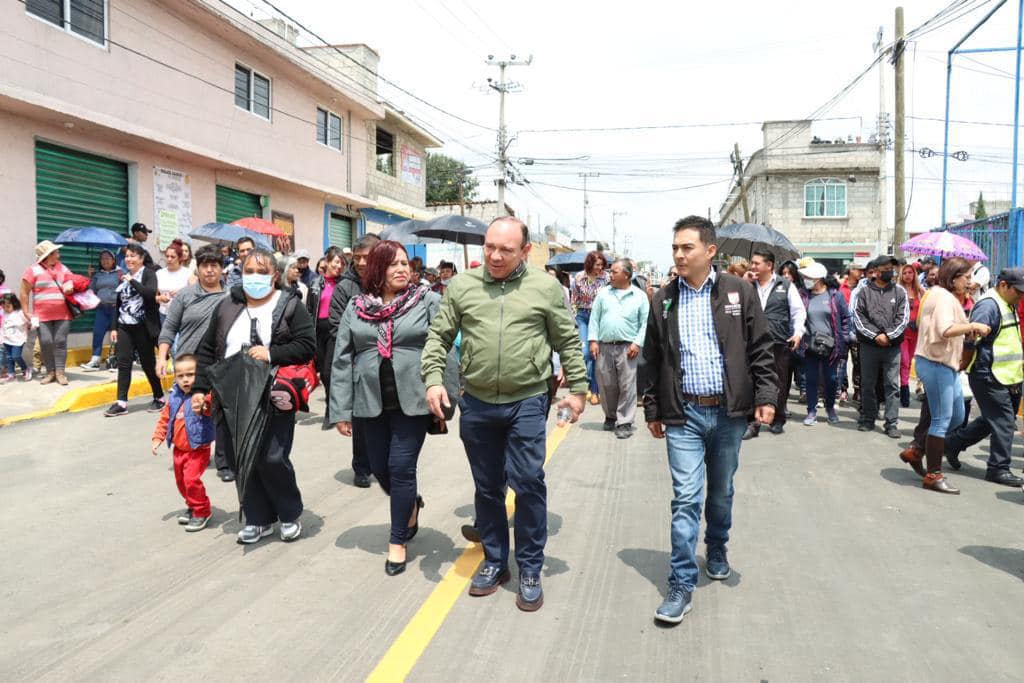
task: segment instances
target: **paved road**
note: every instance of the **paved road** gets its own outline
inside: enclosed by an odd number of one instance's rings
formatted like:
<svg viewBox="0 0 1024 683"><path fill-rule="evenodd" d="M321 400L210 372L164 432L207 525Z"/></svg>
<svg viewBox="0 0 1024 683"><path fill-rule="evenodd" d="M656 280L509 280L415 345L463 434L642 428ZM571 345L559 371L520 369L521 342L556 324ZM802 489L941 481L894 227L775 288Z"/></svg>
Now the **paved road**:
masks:
<svg viewBox="0 0 1024 683"><path fill-rule="evenodd" d="M305 502L305 537L290 545L273 538L245 549L232 538L239 527L234 489L207 473L216 522L200 534L185 534L173 519L181 509L168 457L154 458L147 451L153 416L138 412L111 422L93 411L0 429L0 510L4 523L4 560L0 565L0 678L64 680L237 679L364 680L380 663L411 667L409 680L896 680L1020 680L1024 662L1020 647L1020 605L1024 590L1023 493L983 482L982 450L966 453L964 473L952 475L964 495L950 498L922 490L885 435L856 433L848 411L839 427L792 425L783 436L765 434L743 447L731 553L734 574L726 583L700 582L692 611L678 628L661 628L651 621L667 572L669 489L663 446L642 433L623 443L600 431L598 412L592 410L563 439L549 463L550 529L543 610L530 616L516 610L511 589L480 600L459 593L449 605L438 594L461 578L451 568L466 546L457 529L472 516L470 476L457 437L430 437L421 459L421 490L427 502L407 573L391 579L382 572L387 538L387 499L378 491L352 488L346 447L339 436L321 433L313 418L298 430L294 457ZM441 624L435 633L406 630L401 646L388 650L414 617Z"/></svg>

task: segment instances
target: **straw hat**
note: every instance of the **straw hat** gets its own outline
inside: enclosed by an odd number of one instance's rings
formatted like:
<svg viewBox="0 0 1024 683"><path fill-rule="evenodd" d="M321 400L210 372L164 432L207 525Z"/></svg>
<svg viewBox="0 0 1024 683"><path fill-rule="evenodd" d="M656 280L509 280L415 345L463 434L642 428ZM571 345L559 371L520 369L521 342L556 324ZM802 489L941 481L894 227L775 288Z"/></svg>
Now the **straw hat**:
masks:
<svg viewBox="0 0 1024 683"><path fill-rule="evenodd" d="M35 250L36 262L39 263L46 259L51 253L60 249L61 245L52 242L48 240L44 240L36 245Z"/></svg>

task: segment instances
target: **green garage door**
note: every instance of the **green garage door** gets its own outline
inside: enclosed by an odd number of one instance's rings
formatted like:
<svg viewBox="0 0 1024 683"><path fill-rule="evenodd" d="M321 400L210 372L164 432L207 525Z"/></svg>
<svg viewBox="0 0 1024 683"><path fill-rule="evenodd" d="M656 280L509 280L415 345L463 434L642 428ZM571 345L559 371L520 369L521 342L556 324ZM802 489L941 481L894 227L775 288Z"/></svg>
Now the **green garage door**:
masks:
<svg viewBox="0 0 1024 683"><path fill-rule="evenodd" d="M353 241L353 227L351 218L337 214L331 213L329 217L328 243L325 247L325 252L328 247L333 246L341 248L351 248Z"/></svg>
<svg viewBox="0 0 1024 683"><path fill-rule="evenodd" d="M37 141L35 150L36 172L37 240L53 239L61 232L72 227L93 226L107 228L125 236L128 223L128 189L127 166L123 163L44 142ZM62 260L74 273L86 275L88 267L97 257L96 251L87 251L84 247L62 247ZM92 313L86 313L72 324L72 331L92 330Z"/></svg>
<svg viewBox="0 0 1024 683"><path fill-rule="evenodd" d="M252 194L224 186L216 185L216 221L222 223L231 223L239 219L247 217L262 217L261 195Z"/></svg>

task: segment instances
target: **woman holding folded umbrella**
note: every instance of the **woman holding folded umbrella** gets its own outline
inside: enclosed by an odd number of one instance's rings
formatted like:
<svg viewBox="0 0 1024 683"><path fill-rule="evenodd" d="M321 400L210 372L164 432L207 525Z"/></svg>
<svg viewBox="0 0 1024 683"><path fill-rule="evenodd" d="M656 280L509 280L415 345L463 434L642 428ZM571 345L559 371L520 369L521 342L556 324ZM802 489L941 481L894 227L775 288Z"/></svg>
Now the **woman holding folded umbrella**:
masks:
<svg viewBox="0 0 1024 683"><path fill-rule="evenodd" d="M343 436L352 436L352 418L362 419L372 472L390 498L391 528L385 571L390 577L403 572L406 564L406 545L418 531L418 512L424 501L417 493L416 467L419 454L433 419L426 402L426 390L421 375L420 360L430 323L440 310L441 296L414 282L407 253L401 244L387 240L379 243L370 251L363 281L363 292L352 299L339 324L331 380L329 419ZM458 391L453 382L448 391Z"/></svg>
<svg viewBox="0 0 1024 683"><path fill-rule="evenodd" d="M248 254L242 264L241 286L233 288L214 310L210 324L199 345L193 409L200 409L211 388L210 370L215 364L238 353L243 353L272 367L306 364L313 358L316 344L312 320L297 296L279 288L281 276L274 254L258 247ZM256 410L268 410L265 437L258 444L232 443L227 452L234 456L237 474L245 492L241 504L246 524L236 537L239 544L253 544L272 534L274 522L280 522L279 534L283 541L292 541L300 536L303 505L290 456L295 428L295 411L262 404ZM247 481L243 459L252 458ZM215 403L241 399L217 395ZM239 406L224 406L234 410Z"/></svg>

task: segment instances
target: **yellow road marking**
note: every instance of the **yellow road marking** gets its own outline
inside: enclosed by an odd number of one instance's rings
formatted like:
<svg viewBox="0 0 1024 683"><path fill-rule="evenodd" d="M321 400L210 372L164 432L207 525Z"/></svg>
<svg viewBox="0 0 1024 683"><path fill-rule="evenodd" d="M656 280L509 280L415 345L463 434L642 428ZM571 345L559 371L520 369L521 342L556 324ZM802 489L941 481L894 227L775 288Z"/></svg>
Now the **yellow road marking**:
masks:
<svg viewBox="0 0 1024 683"><path fill-rule="evenodd" d="M374 683L404 680L423 653L446 618L459 596L463 594L484 557L482 547L478 544L473 544L464 550L417 612L391 645L367 680ZM569 431L570 426L555 428L547 439L545 465L549 462L554 453ZM511 518L514 511L514 492L510 490L506 498L507 515Z"/></svg>

